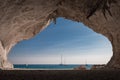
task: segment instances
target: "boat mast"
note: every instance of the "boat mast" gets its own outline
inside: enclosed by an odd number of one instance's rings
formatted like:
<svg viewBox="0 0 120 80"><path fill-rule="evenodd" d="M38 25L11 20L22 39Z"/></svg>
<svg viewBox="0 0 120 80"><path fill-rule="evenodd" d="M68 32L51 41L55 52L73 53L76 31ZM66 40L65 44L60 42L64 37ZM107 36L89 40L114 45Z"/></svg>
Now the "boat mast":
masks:
<svg viewBox="0 0 120 80"><path fill-rule="evenodd" d="M61 66L63 64L62 61L62 53L61 56Z"/></svg>
<svg viewBox="0 0 120 80"><path fill-rule="evenodd" d="M87 66L87 60L85 60L85 66Z"/></svg>

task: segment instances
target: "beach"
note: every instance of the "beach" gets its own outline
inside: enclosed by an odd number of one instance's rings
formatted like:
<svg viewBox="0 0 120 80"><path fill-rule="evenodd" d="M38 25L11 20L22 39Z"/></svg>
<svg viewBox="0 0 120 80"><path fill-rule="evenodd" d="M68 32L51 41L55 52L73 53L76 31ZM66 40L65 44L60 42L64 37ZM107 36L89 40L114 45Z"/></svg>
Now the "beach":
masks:
<svg viewBox="0 0 120 80"><path fill-rule="evenodd" d="M120 70L19 70L15 69L17 70L1 70L0 73L0 80L120 80Z"/></svg>

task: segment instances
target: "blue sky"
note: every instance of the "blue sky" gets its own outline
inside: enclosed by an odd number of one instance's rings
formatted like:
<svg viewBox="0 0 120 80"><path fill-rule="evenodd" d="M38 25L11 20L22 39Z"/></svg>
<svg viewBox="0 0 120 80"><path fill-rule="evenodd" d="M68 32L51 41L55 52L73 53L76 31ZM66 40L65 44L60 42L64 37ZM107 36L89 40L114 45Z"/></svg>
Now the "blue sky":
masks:
<svg viewBox="0 0 120 80"><path fill-rule="evenodd" d="M58 18L57 21L57 23L55 25L52 21L49 26L40 33L38 34L34 37L28 40L25 40L19 43L10 51L9 58L10 61L15 64L59 64L61 60L61 57L59 56L63 55L63 60L65 64L85 64L86 60L88 64L104 64L108 62L112 55L112 49L111 44L107 38L102 35L95 32L91 29L84 25L84 24L62 18Z"/></svg>

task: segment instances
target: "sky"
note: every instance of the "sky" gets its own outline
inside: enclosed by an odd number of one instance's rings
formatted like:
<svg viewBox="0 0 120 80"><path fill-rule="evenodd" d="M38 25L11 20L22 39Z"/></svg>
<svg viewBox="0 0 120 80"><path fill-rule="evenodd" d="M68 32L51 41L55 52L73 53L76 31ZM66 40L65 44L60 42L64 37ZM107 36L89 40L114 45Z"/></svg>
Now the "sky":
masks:
<svg viewBox="0 0 120 80"><path fill-rule="evenodd" d="M65 64L105 64L109 61L112 55L112 47L110 41L104 36L95 32L91 29L86 26L82 23L69 20L62 18L57 18L57 23L51 22L50 25L34 37L28 40L24 40L19 43L13 47L8 56L8 59L14 64L60 64L61 62L61 54L62 56L62 62Z"/></svg>

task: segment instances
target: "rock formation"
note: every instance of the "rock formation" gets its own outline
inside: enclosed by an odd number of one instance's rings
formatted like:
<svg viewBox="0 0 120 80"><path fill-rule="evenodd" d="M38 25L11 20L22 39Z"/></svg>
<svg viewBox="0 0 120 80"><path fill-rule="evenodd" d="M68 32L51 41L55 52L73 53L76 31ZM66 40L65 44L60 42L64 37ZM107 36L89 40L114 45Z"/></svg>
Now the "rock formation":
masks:
<svg viewBox="0 0 120 80"><path fill-rule="evenodd" d="M120 68L120 22L120 0L0 0L0 67L3 68L12 68L13 66L9 62L7 59L7 56L12 47L19 42L25 39L28 39L32 37L38 33L48 25L50 21L52 21L56 22L56 18L59 17L64 17L64 18L80 22L84 23L86 25L92 29L96 32L102 34L108 38L111 42L113 47L113 55L110 61L108 62L107 67L112 68Z"/></svg>

